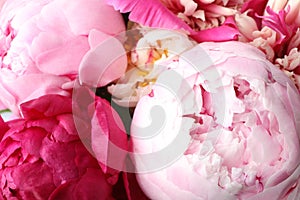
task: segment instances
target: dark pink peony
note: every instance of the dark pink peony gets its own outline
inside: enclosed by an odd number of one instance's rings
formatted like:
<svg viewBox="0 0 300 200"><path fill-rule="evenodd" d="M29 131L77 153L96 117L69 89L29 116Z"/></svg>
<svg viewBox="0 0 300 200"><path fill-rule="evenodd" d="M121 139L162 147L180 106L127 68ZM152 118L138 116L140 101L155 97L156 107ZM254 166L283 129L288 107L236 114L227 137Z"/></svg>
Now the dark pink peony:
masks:
<svg viewBox="0 0 300 200"><path fill-rule="evenodd" d="M70 98L58 95L47 95L34 100L30 101L21 105L21 111L24 118L11 121L5 123L0 120L0 132L2 139L0 143L0 194L5 199L23 199L25 200L38 199L112 199L112 187L117 182L118 176L118 171L105 169L103 162L100 166L98 161L85 147L79 137L73 120L72 109L72 101ZM91 122L98 120L102 122L98 130L98 136L113 138L112 141L126 148L127 138L122 129L114 128L122 126L113 121L108 122L107 119L112 111L107 101L96 97L95 104L95 114L90 115ZM96 153L96 156L106 155L108 151L107 147L103 147L102 151ZM86 124L87 130L93 129L94 124ZM115 132L110 132L112 126Z"/></svg>

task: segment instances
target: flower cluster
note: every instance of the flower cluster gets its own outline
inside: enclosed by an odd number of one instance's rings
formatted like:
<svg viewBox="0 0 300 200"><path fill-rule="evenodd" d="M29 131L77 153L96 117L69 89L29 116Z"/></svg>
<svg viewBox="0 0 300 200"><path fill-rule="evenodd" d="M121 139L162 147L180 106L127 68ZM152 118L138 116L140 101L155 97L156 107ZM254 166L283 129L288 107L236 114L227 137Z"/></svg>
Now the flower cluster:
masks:
<svg viewBox="0 0 300 200"><path fill-rule="evenodd" d="M274 0L93 0L86 1L46 0L0 0L0 199L48 200L55 199L96 199L137 200L144 199L255 200L259 199L296 200L300 198L300 1Z"/></svg>

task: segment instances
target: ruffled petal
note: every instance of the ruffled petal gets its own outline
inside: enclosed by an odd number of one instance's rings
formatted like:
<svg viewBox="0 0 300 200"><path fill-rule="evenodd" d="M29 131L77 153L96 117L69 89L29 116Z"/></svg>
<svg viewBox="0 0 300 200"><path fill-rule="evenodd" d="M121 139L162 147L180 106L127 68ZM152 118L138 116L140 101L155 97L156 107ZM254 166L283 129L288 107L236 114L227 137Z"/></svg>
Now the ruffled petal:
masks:
<svg viewBox="0 0 300 200"><path fill-rule="evenodd" d="M163 28L167 29L184 30L190 32L191 28L185 23L175 15L158 0L147 1L133 0L125 0L121 1L117 0L106 0L108 4L112 5L116 10L120 10L121 13L130 12L129 19L133 21L141 24L145 26L156 28Z"/></svg>
<svg viewBox="0 0 300 200"><path fill-rule="evenodd" d="M224 41L237 40L240 33L232 17L227 17L227 18L223 25L213 28L200 31L193 31L191 35L191 37L195 39L198 42L206 42L212 41L219 42Z"/></svg>
<svg viewBox="0 0 300 200"><path fill-rule="evenodd" d="M2 140L3 136L9 128L8 126L4 121L0 115L0 142Z"/></svg>
<svg viewBox="0 0 300 200"><path fill-rule="evenodd" d="M56 1L56 3L60 5L61 8L63 8L63 12L67 19L70 25L72 31L77 35L86 35L92 29L96 29L103 32L107 34L114 35L121 32L125 31L125 25L122 17L119 12L116 11L110 6L105 3L105 0L91 0L87 1L83 0L77 0L76 2L72 1L65 0L61 1Z"/></svg>
<svg viewBox="0 0 300 200"><path fill-rule="evenodd" d="M95 113L92 120L92 133L91 137L92 143L92 147L97 159L101 163L101 167L106 174L110 167L121 170L123 166L126 155L127 145L127 137L124 126L119 116L116 111L112 108L106 100L99 98L96 106Z"/></svg>
<svg viewBox="0 0 300 200"><path fill-rule="evenodd" d="M60 186L54 191L53 192L49 198L49 200L66 199L79 199L84 200L97 199L102 198L100 199L112 200L111 195L112 190L110 186L106 181L104 177L103 173L100 169L89 168L83 176L78 180L70 181Z"/></svg>
<svg viewBox="0 0 300 200"><path fill-rule="evenodd" d="M1 71L0 76L0 94L1 92L0 100L15 114L19 113L19 105L29 100L37 98L46 94L57 94L67 96L69 96L69 92L62 89L61 85L71 80L66 77L62 77L48 74L31 74L26 76L22 76L14 78L15 77L8 77L12 74L8 73L5 73ZM23 86L26 85L26 87Z"/></svg>
<svg viewBox="0 0 300 200"><path fill-rule="evenodd" d="M259 29L261 29L262 24L261 23L261 19L257 16L262 16L264 14L265 8L268 2L267 0L250 0L246 2L245 2L241 10L242 13L246 11L249 11L249 13L248 15L253 18L256 22Z"/></svg>
<svg viewBox="0 0 300 200"><path fill-rule="evenodd" d="M63 96L57 95L45 95L41 97L22 104L20 105L23 116L24 117L28 119L36 119L55 116L59 114L70 113L72 112L72 102L71 98Z"/></svg>
<svg viewBox="0 0 300 200"><path fill-rule="evenodd" d="M124 74L127 67L127 58L125 50L119 40L115 38L111 37L98 45L94 48L88 51L83 58L79 67L79 78L80 82L94 87L100 87L104 86L118 78L119 78ZM105 51L102 50L105 49Z"/></svg>

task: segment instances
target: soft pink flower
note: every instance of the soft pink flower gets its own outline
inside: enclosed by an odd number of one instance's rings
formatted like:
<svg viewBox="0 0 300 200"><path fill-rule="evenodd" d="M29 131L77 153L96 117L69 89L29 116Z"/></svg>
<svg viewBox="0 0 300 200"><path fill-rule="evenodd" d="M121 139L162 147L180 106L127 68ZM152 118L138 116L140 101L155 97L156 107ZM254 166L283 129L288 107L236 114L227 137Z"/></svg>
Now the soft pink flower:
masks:
<svg viewBox="0 0 300 200"><path fill-rule="evenodd" d="M80 139L84 137L91 139L91 134L100 141L107 137L113 142L121 145L121 147L126 148L127 142L127 137L122 129L116 129L122 125L117 123L109 118L112 114L111 108L107 101L96 97L95 104L95 112L88 115L82 121L86 131L84 135L78 136L77 127L74 123L72 111L72 102L71 98L58 95L46 95L37 99L21 104L21 109L24 119L18 119L5 123L0 119L0 133L1 137L0 148L0 172L1 176L0 185L0 194L5 199L61 199L112 199L112 187L117 181L119 171L110 169L103 163L99 163L92 154L93 151L88 151ZM102 151L94 152L95 156L98 157L102 154L107 156L109 150L106 146L102 146ZM98 133L91 133L94 128L97 128ZM100 126L94 122L98 120L102 122Z"/></svg>
<svg viewBox="0 0 300 200"><path fill-rule="evenodd" d="M149 0L145 2L137 0L125 0L121 1L117 0L106 0L109 4L114 6L116 10L120 10L122 12L130 12L129 19L142 25L157 28L163 28L175 30L182 30L189 33L193 38L199 42L204 41L219 41L236 40L239 33L235 24L233 17L242 6L244 0L231 0L227 1L217 0L208 0L210 1L202 0L197 1L191 0L177 0L173 1L169 0Z"/></svg>
<svg viewBox="0 0 300 200"><path fill-rule="evenodd" d="M178 62L173 63L176 67L160 75L164 77L153 86L151 95L145 96L139 101L134 114L131 133L137 171L148 169L148 173L137 174L138 181L144 192L152 199L222 199L226 200L243 199L255 200L260 199L295 199L299 196L300 160L300 95L291 80L282 72L266 59L265 55L253 46L239 42L225 42L223 43L202 43L181 55ZM157 170L146 168L151 164L158 164L173 156L174 151L168 151L169 155L158 155L151 160L141 159L144 154L153 154L171 146L172 142L177 141L174 146L178 149L182 146L185 137L187 140L187 147L179 158L172 163L168 163ZM152 137L140 139L145 131L150 129L155 131ZM164 122L162 126L154 130L156 122ZM162 111L159 115L154 114L159 107ZM181 140L175 140L178 136Z"/></svg>
<svg viewBox="0 0 300 200"><path fill-rule="evenodd" d="M3 104L14 112L18 113L18 106L23 102L36 98L45 94L52 94L69 95L69 91L65 90L71 87L70 82L76 78L81 63L83 58L99 52L98 44L114 35L119 33L125 30L125 26L121 15L105 3L104 0L79 1L55 0L30 1L20 0L9 0L4 5L0 15L0 91L1 95L0 100ZM126 64L121 64L116 73L112 75L108 74L103 85L117 77L125 70ZM99 69L94 69L95 73L99 73L103 70L98 59L88 62ZM102 51L103 57L107 51Z"/></svg>

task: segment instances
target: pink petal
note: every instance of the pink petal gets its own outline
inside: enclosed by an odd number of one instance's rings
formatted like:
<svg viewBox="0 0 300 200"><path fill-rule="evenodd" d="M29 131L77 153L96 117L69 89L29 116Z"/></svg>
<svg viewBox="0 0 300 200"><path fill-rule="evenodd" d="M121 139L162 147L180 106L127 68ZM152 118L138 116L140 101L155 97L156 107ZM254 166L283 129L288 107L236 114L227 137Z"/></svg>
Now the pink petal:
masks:
<svg viewBox="0 0 300 200"><path fill-rule="evenodd" d="M13 182L9 182L7 188L12 187L13 189L15 184L19 189L18 193L21 195L22 199L34 199L34 195L33 194L42 198L47 198L54 189L55 187L53 184L52 175L48 166L40 162L37 162L33 164L30 163L21 165L14 168L11 172L11 177Z"/></svg>
<svg viewBox="0 0 300 200"><path fill-rule="evenodd" d="M127 58L126 53L121 43L115 38L111 37L110 39L106 40L100 44L96 47L87 52L83 58L79 67L79 76L80 82L94 87L99 87L104 86L116 79L120 77L124 74L127 67Z"/></svg>
<svg viewBox="0 0 300 200"><path fill-rule="evenodd" d="M76 165L78 169L79 174L80 176L86 173L86 168L89 167L95 168L99 168L99 164L98 162L88 150L85 146L80 143L78 143L75 147L76 156L74 160Z"/></svg>
<svg viewBox="0 0 300 200"><path fill-rule="evenodd" d="M65 181L73 179L78 177L78 170L76 165L75 164L75 159L74 159L76 155L74 149L75 143L59 143L51 140L47 138L45 138L43 142L42 146L40 150L40 155L42 159L53 171L53 180L55 185L57 186L64 182Z"/></svg>
<svg viewBox="0 0 300 200"><path fill-rule="evenodd" d="M24 117L28 119L36 119L46 117L50 117L58 115L58 114L69 113L72 111L72 99L64 96L56 95L46 95L36 99L32 100L28 102L21 104L21 110Z"/></svg>
<svg viewBox="0 0 300 200"><path fill-rule="evenodd" d="M11 137L15 140L20 141L21 145L21 148L29 154L32 155L39 157L40 155L39 151L41 147L44 137L46 137L47 133L47 132L40 128L33 127L35 128L26 129L19 134L15 134ZM18 138L15 137L18 136Z"/></svg>
<svg viewBox="0 0 300 200"><path fill-rule="evenodd" d="M190 36L198 42L206 42L213 41L217 42L233 40L237 40L240 34L232 17L227 17L226 20L223 25L213 28L200 31L193 31Z"/></svg>
<svg viewBox="0 0 300 200"><path fill-rule="evenodd" d="M182 29L187 31L191 31L191 28L174 14L158 0L147 1L147 3L137 0L125 0L121 1L117 0L106 0L108 4L112 5L116 10L120 10L121 13L130 12L129 19L133 21L141 24L147 26L157 28L174 29L178 30Z"/></svg>
<svg viewBox="0 0 300 200"><path fill-rule="evenodd" d="M245 12L249 10L249 14L248 15L253 18L256 22L259 29L261 29L261 19L257 16L263 16L265 9L266 6L268 2L267 0L249 0L244 3L242 8L241 11L241 12Z"/></svg>
<svg viewBox="0 0 300 200"><path fill-rule="evenodd" d="M7 108L0 100L0 111L3 110L7 109Z"/></svg>
<svg viewBox="0 0 300 200"><path fill-rule="evenodd" d="M133 200L137 199L142 200L149 200L149 199L144 193L140 187L136 179L136 174L132 173L124 173L123 177L124 179L124 183L127 194L129 200Z"/></svg>
<svg viewBox="0 0 300 200"><path fill-rule="evenodd" d="M72 1L65 0L61 1L56 1L57 4L60 4L63 11L70 25L72 31L77 35L87 35L91 29L96 29L110 35L115 35L118 33L125 31L125 25L122 17L120 13L116 11L110 6L105 3L105 0L91 0L87 1L83 0L77 0L76 2Z"/></svg>
<svg viewBox="0 0 300 200"><path fill-rule="evenodd" d="M124 126L118 114L110 105L106 100L99 98L97 102L96 107L95 113L92 120L92 133L91 137L92 143L92 147L97 159L101 164L102 169L106 174L109 169L107 167L119 170L123 169L127 150L127 137Z"/></svg>
<svg viewBox="0 0 300 200"><path fill-rule="evenodd" d="M110 185L105 180L103 172L101 170L92 168L88 168L86 172L79 180L67 182L67 183L62 185L59 187L54 191L53 192L49 198L49 200L64 199L78 199L83 200L98 199L100 199L98 198L110 200L108 199L113 199L111 196L112 189Z"/></svg>
<svg viewBox="0 0 300 200"><path fill-rule="evenodd" d="M278 13L274 12L269 6L266 9L267 15L262 17L262 24L263 26L267 26L272 29L276 31L278 33L279 37L276 42L275 45L280 44L289 39L291 39L290 38L296 27L294 24L290 25L287 25L286 22L286 16L288 12L289 11L282 10Z"/></svg>
<svg viewBox="0 0 300 200"><path fill-rule="evenodd" d="M91 49L95 48L100 44L106 40L110 38L110 35L107 34L94 29L93 29L89 32L88 41Z"/></svg>
<svg viewBox="0 0 300 200"><path fill-rule="evenodd" d="M74 124L74 120L72 114L62 114L57 117L58 121L59 121L57 125L55 123L55 128L48 132L52 132L52 134L55 139L56 140L60 142L66 142L64 143L71 142L77 140L78 140L78 134Z"/></svg>
<svg viewBox="0 0 300 200"><path fill-rule="evenodd" d="M37 67L43 72L58 75L62 75L77 74L78 68L81 61L86 52L89 50L89 46L87 41L87 37L83 36L78 36L66 42L64 45L57 48L41 54L37 57Z"/></svg>
<svg viewBox="0 0 300 200"><path fill-rule="evenodd" d="M3 136L9 128L7 124L7 123L4 122L1 116L0 117L0 141L1 141Z"/></svg>
<svg viewBox="0 0 300 200"><path fill-rule="evenodd" d="M19 112L19 105L24 102L34 99L46 94L58 94L66 96L70 94L66 91L61 88L62 85L70 80L66 77L62 77L46 74L34 74L26 75L14 78L7 77L7 74L0 72L0 99L13 113L18 114ZM26 87L23 86L26 85Z"/></svg>

